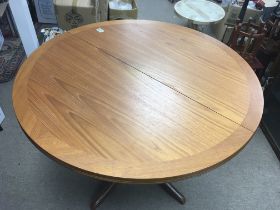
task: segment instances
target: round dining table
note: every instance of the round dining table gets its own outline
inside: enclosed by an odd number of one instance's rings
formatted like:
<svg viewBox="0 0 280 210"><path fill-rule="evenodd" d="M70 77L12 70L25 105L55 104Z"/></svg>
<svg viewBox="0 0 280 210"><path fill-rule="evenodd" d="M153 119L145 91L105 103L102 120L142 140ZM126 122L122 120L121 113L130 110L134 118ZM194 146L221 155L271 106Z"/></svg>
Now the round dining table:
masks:
<svg viewBox="0 0 280 210"><path fill-rule="evenodd" d="M276 0L262 0L264 3L266 8L267 7L275 7L280 3Z"/></svg>
<svg viewBox="0 0 280 210"><path fill-rule="evenodd" d="M117 183L150 184L158 184L181 203L185 203L185 198L170 182L183 179L211 170L219 166L232 158L247 144L254 134L261 119L263 108L263 98L261 86L254 72L243 58L226 45L200 32L176 25L156 21L136 20L118 20L87 25L67 32L45 43L29 56L21 67L14 82L13 93L13 105L19 123L31 142L46 155L63 165L81 173L102 181L107 184L94 200L90 208L95 209L104 199Z"/></svg>
<svg viewBox="0 0 280 210"><path fill-rule="evenodd" d="M188 21L188 25L192 28L196 28L197 25L207 25L211 23L216 23L224 18L225 14L225 12L223 8L219 5L210 1L206 0L179 0L174 6L175 12L181 17L187 20Z"/></svg>

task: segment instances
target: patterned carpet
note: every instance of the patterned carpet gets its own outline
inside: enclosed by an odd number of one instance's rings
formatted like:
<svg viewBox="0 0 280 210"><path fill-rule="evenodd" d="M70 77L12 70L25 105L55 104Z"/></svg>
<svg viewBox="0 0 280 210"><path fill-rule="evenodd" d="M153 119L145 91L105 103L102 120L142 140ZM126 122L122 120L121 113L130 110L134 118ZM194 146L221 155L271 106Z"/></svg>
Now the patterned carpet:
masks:
<svg viewBox="0 0 280 210"><path fill-rule="evenodd" d="M14 77L18 70L20 65L24 59L26 55L23 47L21 42L19 38L6 38L4 42L3 46L0 52L0 83L6 82L11 80Z"/></svg>

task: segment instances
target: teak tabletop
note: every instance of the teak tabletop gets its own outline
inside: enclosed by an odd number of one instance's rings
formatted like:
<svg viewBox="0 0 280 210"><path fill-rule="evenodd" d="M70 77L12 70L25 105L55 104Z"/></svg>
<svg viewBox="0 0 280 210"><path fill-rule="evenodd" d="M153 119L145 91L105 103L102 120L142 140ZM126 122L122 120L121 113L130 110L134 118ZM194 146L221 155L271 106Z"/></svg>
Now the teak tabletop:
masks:
<svg viewBox="0 0 280 210"><path fill-rule="evenodd" d="M252 69L238 54L222 43L202 33L176 25L152 21L128 20L97 23L72 30L44 44L24 62L15 80L13 92L13 104L19 122L31 141L44 153L67 166L99 179L115 182L148 183L163 183L194 175L218 166L238 153L248 142L256 130L261 118L263 109L263 100L262 89Z"/></svg>

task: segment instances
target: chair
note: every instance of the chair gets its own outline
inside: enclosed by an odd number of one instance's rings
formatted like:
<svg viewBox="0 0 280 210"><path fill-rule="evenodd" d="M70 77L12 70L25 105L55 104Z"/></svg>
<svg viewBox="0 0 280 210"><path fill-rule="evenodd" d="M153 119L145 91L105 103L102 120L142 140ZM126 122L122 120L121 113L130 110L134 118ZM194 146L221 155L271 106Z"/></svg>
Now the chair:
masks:
<svg viewBox="0 0 280 210"><path fill-rule="evenodd" d="M275 13L271 15L271 17L266 21L265 25L266 29L266 35L263 42L262 46L257 55L257 56L262 63L263 64L267 66L266 70L263 76L262 80L264 84L267 84L269 80L275 76L279 70L278 65L279 67L280 55L280 16Z"/></svg>
<svg viewBox="0 0 280 210"><path fill-rule="evenodd" d="M256 54L257 52L260 48L262 44L265 34L264 24L262 22L258 25L252 23L252 19L249 19L249 21L244 23L242 23L238 20L237 20L231 37L228 44L231 48L241 55L248 63L255 72L259 78L260 78L264 70L264 67L261 62L257 59Z"/></svg>
<svg viewBox="0 0 280 210"><path fill-rule="evenodd" d="M274 58L278 55L280 46L280 17L273 15L272 15L269 20L266 21L265 26L265 37L263 42L261 51L262 51L270 57L270 60Z"/></svg>
<svg viewBox="0 0 280 210"><path fill-rule="evenodd" d="M269 39L274 39L278 37L279 39L280 35L280 14L279 16L277 15L272 15L270 19L266 22L266 34Z"/></svg>

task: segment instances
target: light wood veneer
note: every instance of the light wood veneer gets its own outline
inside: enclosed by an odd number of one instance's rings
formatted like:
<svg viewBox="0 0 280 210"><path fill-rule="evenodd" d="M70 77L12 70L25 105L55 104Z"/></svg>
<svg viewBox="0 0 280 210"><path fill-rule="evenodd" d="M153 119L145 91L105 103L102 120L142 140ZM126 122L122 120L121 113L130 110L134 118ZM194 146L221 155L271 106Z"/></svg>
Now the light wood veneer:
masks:
<svg viewBox="0 0 280 210"><path fill-rule="evenodd" d="M237 54L225 45L202 33L178 26L165 23L150 21L130 20L126 21L113 21L89 25L69 31L40 47L23 64L15 80L13 94L13 104L19 122L31 141L43 152L62 163L83 173L97 178L115 182L156 183L170 181L196 174L215 167L229 159L246 145L257 128L261 118L263 107L262 90L254 73L247 63ZM102 34L95 30L100 27L105 30Z"/></svg>

